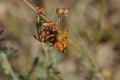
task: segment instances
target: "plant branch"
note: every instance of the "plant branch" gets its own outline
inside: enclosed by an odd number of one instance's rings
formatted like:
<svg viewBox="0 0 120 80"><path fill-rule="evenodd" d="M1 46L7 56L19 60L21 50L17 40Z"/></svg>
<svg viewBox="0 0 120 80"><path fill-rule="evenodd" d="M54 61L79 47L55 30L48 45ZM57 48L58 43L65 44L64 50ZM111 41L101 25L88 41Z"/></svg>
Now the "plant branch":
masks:
<svg viewBox="0 0 120 80"><path fill-rule="evenodd" d="M38 12L38 10L26 0L20 0L22 1L29 7L38 14L47 22L51 22L50 21L46 16L45 18L44 14Z"/></svg>

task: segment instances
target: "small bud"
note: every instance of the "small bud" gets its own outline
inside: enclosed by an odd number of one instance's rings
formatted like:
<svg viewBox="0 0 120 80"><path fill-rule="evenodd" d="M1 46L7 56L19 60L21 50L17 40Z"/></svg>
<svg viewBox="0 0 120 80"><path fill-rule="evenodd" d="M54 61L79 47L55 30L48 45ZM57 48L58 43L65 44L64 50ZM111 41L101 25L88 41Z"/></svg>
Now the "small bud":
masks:
<svg viewBox="0 0 120 80"><path fill-rule="evenodd" d="M67 15L69 11L69 9L67 8L57 8L56 11L57 15L60 16L67 16Z"/></svg>
<svg viewBox="0 0 120 80"><path fill-rule="evenodd" d="M45 6L41 6L37 7L38 12L44 14L45 8Z"/></svg>
<svg viewBox="0 0 120 80"><path fill-rule="evenodd" d="M69 11L69 9L67 8L63 8L64 10L64 15L67 15Z"/></svg>
<svg viewBox="0 0 120 80"><path fill-rule="evenodd" d="M57 14L59 15L63 15L63 9L61 8L57 8L56 11Z"/></svg>

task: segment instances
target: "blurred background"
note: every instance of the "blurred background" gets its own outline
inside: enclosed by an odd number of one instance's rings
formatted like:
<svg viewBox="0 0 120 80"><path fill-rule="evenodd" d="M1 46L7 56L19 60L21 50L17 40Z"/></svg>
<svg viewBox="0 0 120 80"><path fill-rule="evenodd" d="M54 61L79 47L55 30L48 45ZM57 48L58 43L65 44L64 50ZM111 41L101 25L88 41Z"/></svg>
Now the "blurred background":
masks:
<svg viewBox="0 0 120 80"><path fill-rule="evenodd" d="M36 7L43 5L47 8L45 10L45 14L47 18L56 22L58 20L56 12L56 8L69 8L69 13L67 17L66 16L64 22L67 24L64 26L60 26L69 30L69 43L67 48L64 54L60 52L55 48L49 46L36 40L33 36L37 34L36 29L36 24L37 20L36 18L37 14L30 8L20 0L0 0L0 80L120 80L120 0L64 0L26 0Z"/></svg>

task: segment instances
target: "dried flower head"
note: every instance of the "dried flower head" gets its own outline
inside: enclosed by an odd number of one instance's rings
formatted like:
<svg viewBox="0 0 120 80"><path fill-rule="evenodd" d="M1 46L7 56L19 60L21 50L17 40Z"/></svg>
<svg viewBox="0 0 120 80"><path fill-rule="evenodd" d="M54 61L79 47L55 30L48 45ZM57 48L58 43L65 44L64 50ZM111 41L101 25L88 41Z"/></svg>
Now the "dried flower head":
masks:
<svg viewBox="0 0 120 80"><path fill-rule="evenodd" d="M69 9L67 8L58 8L57 7L56 12L58 15L59 16L67 16L69 11Z"/></svg>
<svg viewBox="0 0 120 80"><path fill-rule="evenodd" d="M59 28L58 25L53 22L45 22L47 23L43 23L40 29L40 41L47 43L54 43L57 37L58 32Z"/></svg>
<svg viewBox="0 0 120 80"><path fill-rule="evenodd" d="M67 48L68 42L68 30L66 29L62 29L58 27L58 25L53 22L45 22L45 24L44 22L40 28L40 41L46 43L52 43L56 49L57 47L60 52L65 52L63 51Z"/></svg>

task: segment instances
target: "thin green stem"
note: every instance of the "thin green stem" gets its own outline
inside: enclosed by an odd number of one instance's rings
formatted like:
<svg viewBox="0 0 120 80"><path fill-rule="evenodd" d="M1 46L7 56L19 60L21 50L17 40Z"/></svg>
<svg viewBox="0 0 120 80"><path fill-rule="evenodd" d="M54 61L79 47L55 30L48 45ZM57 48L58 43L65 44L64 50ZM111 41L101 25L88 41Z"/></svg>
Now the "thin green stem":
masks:
<svg viewBox="0 0 120 80"><path fill-rule="evenodd" d="M48 66L50 62L48 54L48 49L44 47L47 47L44 45L42 45L45 52L46 61L47 65Z"/></svg>

